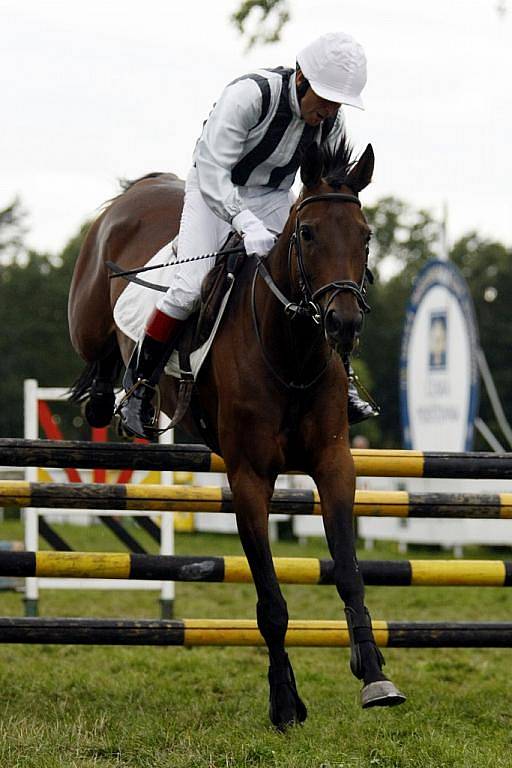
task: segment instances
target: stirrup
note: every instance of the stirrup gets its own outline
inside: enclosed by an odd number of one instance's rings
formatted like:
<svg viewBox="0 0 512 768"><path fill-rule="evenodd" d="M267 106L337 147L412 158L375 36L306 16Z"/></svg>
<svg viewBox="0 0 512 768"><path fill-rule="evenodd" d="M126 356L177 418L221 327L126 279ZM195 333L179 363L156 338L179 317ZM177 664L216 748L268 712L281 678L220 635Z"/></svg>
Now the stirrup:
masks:
<svg viewBox="0 0 512 768"><path fill-rule="evenodd" d="M156 397L156 403L153 407L153 414L151 419L147 424L143 424L144 430L155 434L159 434L158 425L161 409L161 395L159 386L152 383L147 379L138 378L132 386L127 389L115 409L114 414L120 417L123 424L123 408L127 403L139 390L144 389L145 391L141 393L140 399L142 400L152 392Z"/></svg>
<svg viewBox="0 0 512 768"><path fill-rule="evenodd" d="M360 380L354 370L350 367L351 369L348 375L349 385L348 401L349 421L350 425L358 423L372 417L380 416L380 408L365 386ZM365 399L360 396L358 390L360 389ZM352 389L352 397L349 390Z"/></svg>

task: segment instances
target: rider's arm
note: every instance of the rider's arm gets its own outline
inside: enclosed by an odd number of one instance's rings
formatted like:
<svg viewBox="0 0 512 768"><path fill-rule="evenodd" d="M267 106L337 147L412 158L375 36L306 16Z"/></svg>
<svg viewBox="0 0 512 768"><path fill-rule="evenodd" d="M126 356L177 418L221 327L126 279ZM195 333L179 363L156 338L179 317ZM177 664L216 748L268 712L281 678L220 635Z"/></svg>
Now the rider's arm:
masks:
<svg viewBox="0 0 512 768"><path fill-rule="evenodd" d="M229 222L242 211L243 206L236 186L231 182L231 171L246 150L246 142L250 131L258 123L261 113L262 95L258 86L251 78L232 83L224 90L209 116L197 145L194 156L201 192L208 205L217 216Z"/></svg>

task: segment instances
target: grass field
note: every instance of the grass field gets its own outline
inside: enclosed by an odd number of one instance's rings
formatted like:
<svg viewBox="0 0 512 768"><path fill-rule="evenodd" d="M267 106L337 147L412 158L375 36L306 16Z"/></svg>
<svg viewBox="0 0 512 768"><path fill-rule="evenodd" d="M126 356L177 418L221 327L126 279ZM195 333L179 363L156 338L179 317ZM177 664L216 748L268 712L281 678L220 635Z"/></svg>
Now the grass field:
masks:
<svg viewBox="0 0 512 768"><path fill-rule="evenodd" d="M507 650L436 650L390 649L384 651L390 676L408 696L408 703L396 709L361 711L359 704L359 684L348 670L348 649L290 649L300 692L310 711L306 723L282 736L271 730L267 716L266 652L260 648L146 648L6 645L1 647L0 768L104 768L121 765L136 768L254 768L452 768L512 767L512 719L511 652ZM373 617L391 620L511 620L511 591L505 588L372 588L367 589L367 602ZM156 618L159 613L157 592L43 591L40 601L40 615ZM177 584L176 616L182 617L255 618L255 600L252 585L204 584ZM333 587L284 586L291 618L343 618L340 602ZM177 551L182 554L238 554L242 552L236 536L178 535ZM113 536L98 526L87 529L61 525L59 529L77 550L119 551ZM281 541L273 547L277 555L327 556L321 540L312 540L303 547ZM0 615L22 615L21 595L0 592ZM19 522L0 523L0 538L23 538ZM398 558L395 548L388 546L360 554L361 558ZM471 549L466 556L510 558L511 553ZM408 557L447 556L434 551L414 550Z"/></svg>

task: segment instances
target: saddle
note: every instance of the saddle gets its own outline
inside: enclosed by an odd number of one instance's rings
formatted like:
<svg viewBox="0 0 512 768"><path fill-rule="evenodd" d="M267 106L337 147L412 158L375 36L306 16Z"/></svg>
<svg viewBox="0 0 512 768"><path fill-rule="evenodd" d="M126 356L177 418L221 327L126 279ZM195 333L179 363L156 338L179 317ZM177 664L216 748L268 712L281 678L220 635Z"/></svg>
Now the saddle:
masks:
<svg viewBox="0 0 512 768"><path fill-rule="evenodd" d="M190 362L190 354L206 343L212 333L224 299L246 259L245 254L236 253L218 255L215 265L206 276L201 287L201 301L199 310L192 314L187 321L184 329L175 346L179 358L180 376L176 409L169 427L174 427L180 423L190 408L194 421L204 440L209 445L216 441L212 431L208 427L200 406ZM223 245L222 250L239 247L241 238L234 232Z"/></svg>
<svg viewBox="0 0 512 768"><path fill-rule="evenodd" d="M240 270L246 258L245 252L225 255L218 255L214 266L206 276L201 287L201 304L196 316L192 316L190 325L194 325L194 333L190 351L197 349L209 338L218 315L224 297ZM221 249L225 250L238 247L241 242L241 237L233 232Z"/></svg>

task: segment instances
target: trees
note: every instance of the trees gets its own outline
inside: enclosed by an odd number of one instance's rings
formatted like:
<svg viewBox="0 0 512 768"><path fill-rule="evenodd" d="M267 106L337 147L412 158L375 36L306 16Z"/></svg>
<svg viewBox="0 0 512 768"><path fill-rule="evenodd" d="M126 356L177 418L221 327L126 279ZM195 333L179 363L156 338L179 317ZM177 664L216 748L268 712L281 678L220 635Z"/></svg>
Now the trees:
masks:
<svg viewBox="0 0 512 768"><path fill-rule="evenodd" d="M242 37L246 39L248 49L257 44L266 44L280 40L282 30L291 18L290 0L242 0L238 8L231 16L231 21L238 29ZM507 5L506 0L499 0L495 5L496 13L502 18L506 17Z"/></svg>
<svg viewBox="0 0 512 768"><path fill-rule="evenodd" d="M415 211L397 198L384 198L373 207L365 207L365 212L374 231L370 259L370 264L377 277L376 285L371 288L369 300L373 310L367 319L360 347L360 355L368 371L373 394L383 410L378 422L378 446L400 447L401 437L398 393L399 389L399 366L401 338L406 309L415 276L428 259L436 257L439 226L427 211ZM460 269L468 283L475 307L481 346L486 356L506 414L512 415L512 371L507 362L511 359L510 346L512 319L509 309L509 297L512 293L511 250L500 243L487 240L473 232L461 237L451 248L449 256ZM496 434L498 428L486 395L481 393L480 415ZM363 423L358 429L375 443L375 426ZM479 439L475 444L480 450L488 447Z"/></svg>
<svg viewBox="0 0 512 768"><path fill-rule="evenodd" d="M369 374L368 385L381 408L381 417L357 426L358 433L366 435L372 444L384 447L399 447L401 442L398 394L398 377L402 328L413 279L421 267L436 254L439 226L427 211L416 211L405 203L393 197L385 197L374 206L364 207L365 214L373 231L369 262L376 279L375 284L370 288L369 299L372 310L366 319L359 352Z"/></svg>
<svg viewBox="0 0 512 768"><path fill-rule="evenodd" d="M265 44L278 41L283 28L290 18L289 4L287 0L243 0L238 8L231 16L232 23L236 26L242 37L246 37L248 49L257 44Z"/></svg>
<svg viewBox="0 0 512 768"><path fill-rule="evenodd" d="M24 250L23 241L26 230L24 221L26 214L22 207L19 199L15 198L12 203L5 208L0 210L0 264L9 262L22 257Z"/></svg>
<svg viewBox="0 0 512 768"><path fill-rule="evenodd" d="M18 254L0 269L0 326L2 330L0 337L0 436L23 436L23 379L36 377L43 386L65 386L72 383L81 368L80 361L70 344L67 327L67 298L72 267L80 246L82 232L73 238L58 258L26 250L16 239L19 230L8 218L0 221L0 242L5 242L4 252L18 250ZM14 240L10 241L10 231L14 225Z"/></svg>
<svg viewBox="0 0 512 768"><path fill-rule="evenodd" d="M511 347L512 320L510 310L510 297L512 293L511 249L498 242L483 238L473 231L459 239L453 246L450 255L455 264L460 268L469 285L475 307L480 339L480 345L484 352L505 412L510 421L512 417L512 372L510 364L512 360ZM496 435L502 440L496 421L486 394L481 391L480 415ZM477 443L478 447L485 447L484 443Z"/></svg>

